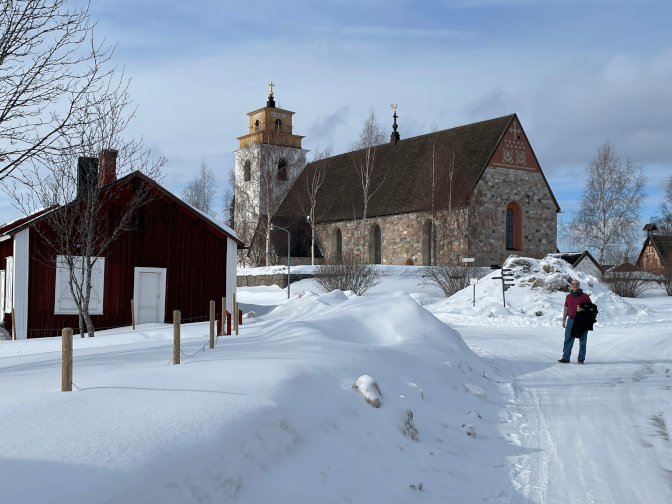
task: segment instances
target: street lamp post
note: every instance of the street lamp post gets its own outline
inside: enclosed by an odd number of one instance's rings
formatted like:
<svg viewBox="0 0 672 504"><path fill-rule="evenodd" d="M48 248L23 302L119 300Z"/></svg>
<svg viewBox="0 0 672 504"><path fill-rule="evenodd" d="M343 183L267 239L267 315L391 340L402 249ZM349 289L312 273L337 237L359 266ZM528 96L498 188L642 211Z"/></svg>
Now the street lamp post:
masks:
<svg viewBox="0 0 672 504"><path fill-rule="evenodd" d="M277 229L282 230L286 232L288 236L288 267L287 278L288 276L287 283L287 292L288 300L290 297L290 263L291 259L290 252L290 234L288 230L282 227L272 224L271 223L270 230L273 231Z"/></svg>

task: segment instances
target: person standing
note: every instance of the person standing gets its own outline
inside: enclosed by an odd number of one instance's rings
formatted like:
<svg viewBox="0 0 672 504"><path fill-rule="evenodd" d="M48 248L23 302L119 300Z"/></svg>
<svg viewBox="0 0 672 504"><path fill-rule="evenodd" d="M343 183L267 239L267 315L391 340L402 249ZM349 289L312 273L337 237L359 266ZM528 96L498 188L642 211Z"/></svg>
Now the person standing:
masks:
<svg viewBox="0 0 672 504"><path fill-rule="evenodd" d="M578 311L583 311L580 305L586 303L591 303L590 297L581 290L579 280L571 280L571 290L565 301L564 308L562 325L565 330L563 357L557 361L563 363L569 363L574 342L574 338L572 335L572 327L575 318ZM578 363L583 364L585 360L586 349L588 330L586 329L579 338L580 346L578 356Z"/></svg>

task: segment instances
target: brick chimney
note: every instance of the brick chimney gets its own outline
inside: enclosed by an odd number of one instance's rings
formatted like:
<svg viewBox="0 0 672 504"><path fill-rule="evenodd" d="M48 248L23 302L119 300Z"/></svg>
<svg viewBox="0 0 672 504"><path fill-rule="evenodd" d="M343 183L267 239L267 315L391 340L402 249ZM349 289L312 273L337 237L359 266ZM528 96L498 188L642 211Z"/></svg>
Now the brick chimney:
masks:
<svg viewBox="0 0 672 504"><path fill-rule="evenodd" d="M629 258L630 257L626 256L624 258L624 263L629 263Z"/></svg>
<svg viewBox="0 0 672 504"><path fill-rule="evenodd" d="M105 149L100 151L99 156L99 163L98 186L99 188L116 180L116 163L118 152L118 150L110 149Z"/></svg>

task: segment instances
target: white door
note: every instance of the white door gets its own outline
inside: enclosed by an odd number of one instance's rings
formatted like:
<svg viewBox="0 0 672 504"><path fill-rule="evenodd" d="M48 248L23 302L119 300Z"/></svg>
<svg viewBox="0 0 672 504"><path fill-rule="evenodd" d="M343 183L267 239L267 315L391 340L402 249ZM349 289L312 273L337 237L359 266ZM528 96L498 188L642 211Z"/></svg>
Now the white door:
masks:
<svg viewBox="0 0 672 504"><path fill-rule="evenodd" d="M160 289L160 273L152 272L139 272L139 291L138 324L162 322L159 318L161 294Z"/></svg>

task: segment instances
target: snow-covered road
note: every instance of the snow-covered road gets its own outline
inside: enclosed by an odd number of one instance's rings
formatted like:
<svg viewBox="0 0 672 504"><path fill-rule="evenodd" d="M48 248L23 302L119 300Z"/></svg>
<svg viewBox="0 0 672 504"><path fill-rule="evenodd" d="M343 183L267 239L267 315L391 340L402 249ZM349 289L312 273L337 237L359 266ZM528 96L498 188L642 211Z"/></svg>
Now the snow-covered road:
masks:
<svg viewBox="0 0 672 504"><path fill-rule="evenodd" d="M457 328L475 352L490 359L500 369L507 369L511 378L509 399L513 401L505 417L512 421L509 433L513 441L529 449L513 466L511 485L524 497L536 503L635 503L672 502L672 447L670 439L672 424L672 332L669 327L603 328L589 334L586 366L576 364L577 344L574 349L571 365L555 362L561 355L563 331L559 328L517 328L506 330L469 326Z"/></svg>

